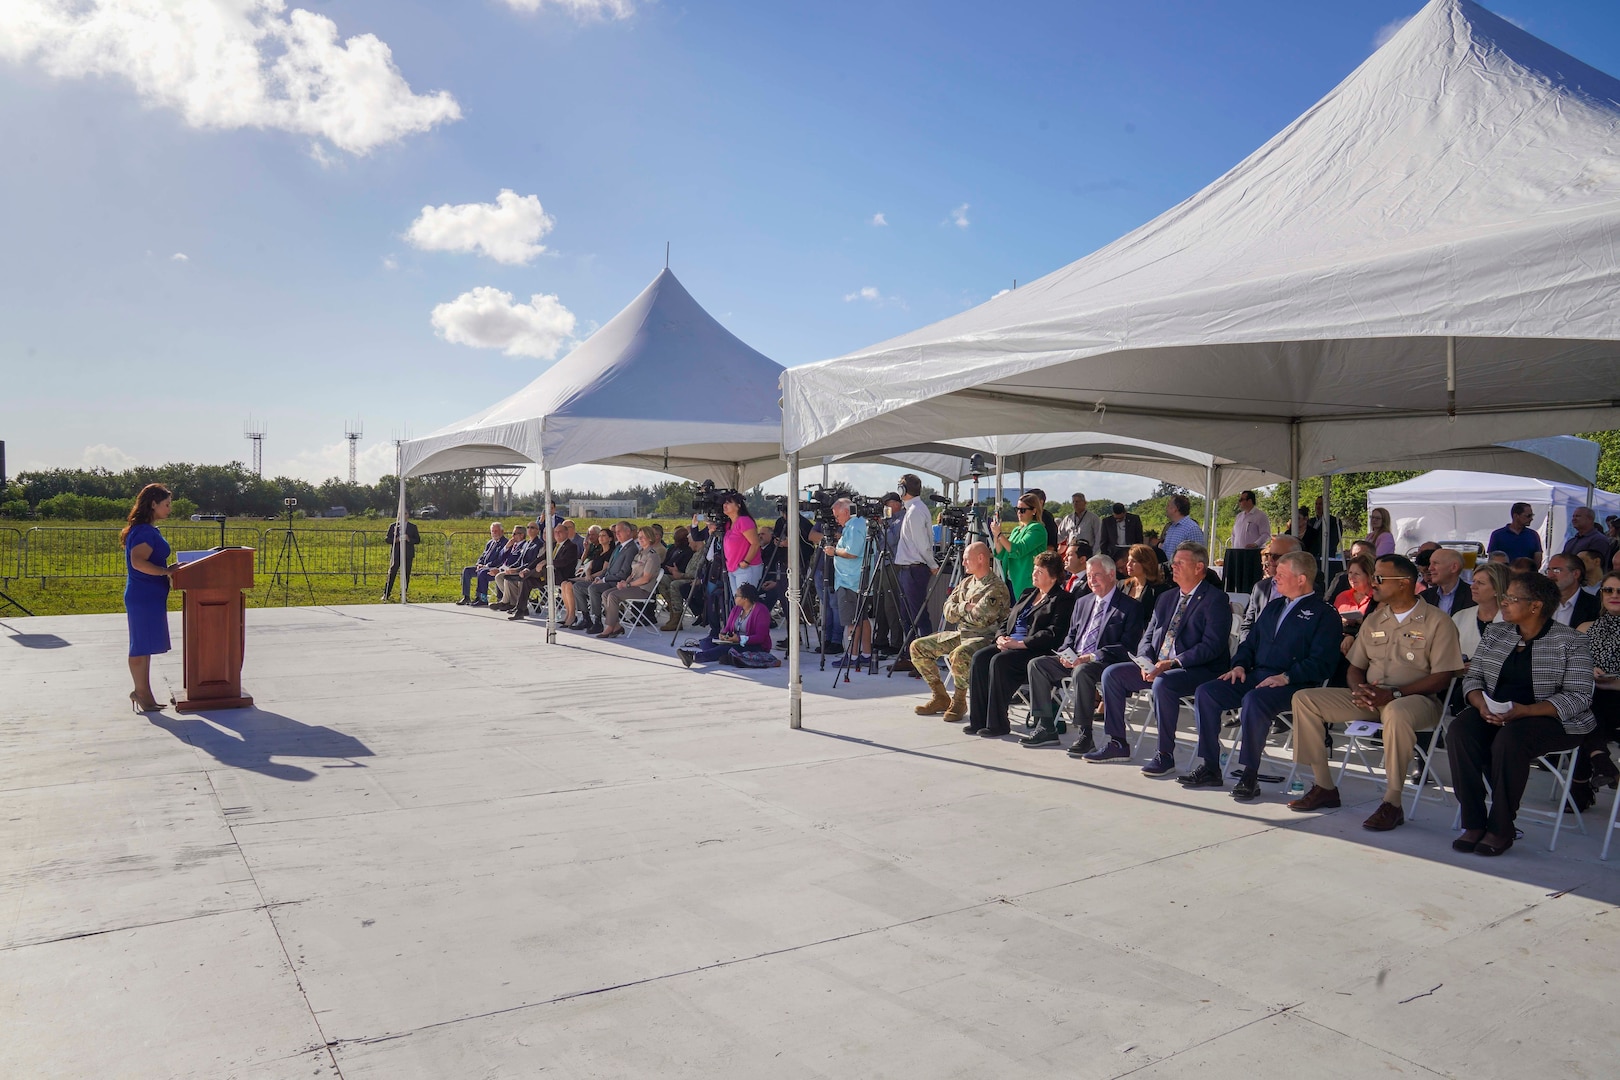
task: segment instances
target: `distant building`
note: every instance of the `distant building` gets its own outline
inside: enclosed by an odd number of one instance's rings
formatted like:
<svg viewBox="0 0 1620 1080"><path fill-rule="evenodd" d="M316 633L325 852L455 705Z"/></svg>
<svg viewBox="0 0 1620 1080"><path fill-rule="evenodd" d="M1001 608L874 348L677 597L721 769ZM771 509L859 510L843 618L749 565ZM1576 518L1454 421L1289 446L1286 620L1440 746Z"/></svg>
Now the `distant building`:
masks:
<svg viewBox="0 0 1620 1080"><path fill-rule="evenodd" d="M571 499L568 504L568 515L573 518L601 518L614 517L627 518L635 516L637 508L635 500L607 500Z"/></svg>
<svg viewBox="0 0 1620 1080"><path fill-rule="evenodd" d="M346 507L340 506L328 507L324 515L326 518L343 518L349 516Z"/></svg>

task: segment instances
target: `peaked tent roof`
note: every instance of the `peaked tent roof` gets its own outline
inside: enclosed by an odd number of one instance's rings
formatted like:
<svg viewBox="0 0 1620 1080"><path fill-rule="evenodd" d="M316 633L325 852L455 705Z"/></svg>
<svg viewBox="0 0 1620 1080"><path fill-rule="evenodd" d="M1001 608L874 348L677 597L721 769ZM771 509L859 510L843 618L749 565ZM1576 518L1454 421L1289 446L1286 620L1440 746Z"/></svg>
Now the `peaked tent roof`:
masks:
<svg viewBox="0 0 1620 1080"><path fill-rule="evenodd" d="M1357 460L1620 426L1620 347L1620 81L1577 61L1467 0L1433 0L1382 48L1304 115L1203 191L1097 252L1032 283L938 323L836 360L789 369L784 380L784 448L819 456L963 435L1088 429L1194 446L1286 475L1296 459L1305 473L1354 468ZM1455 342L1455 399L1448 398L1448 339Z"/></svg>
<svg viewBox="0 0 1620 1080"><path fill-rule="evenodd" d="M729 486L747 487L781 472L779 384L782 367L738 339L712 318L666 268L636 299L569 354L521 390L478 413L403 446L403 467L406 475L531 462L552 470L583 463L623 465L655 470Z"/></svg>

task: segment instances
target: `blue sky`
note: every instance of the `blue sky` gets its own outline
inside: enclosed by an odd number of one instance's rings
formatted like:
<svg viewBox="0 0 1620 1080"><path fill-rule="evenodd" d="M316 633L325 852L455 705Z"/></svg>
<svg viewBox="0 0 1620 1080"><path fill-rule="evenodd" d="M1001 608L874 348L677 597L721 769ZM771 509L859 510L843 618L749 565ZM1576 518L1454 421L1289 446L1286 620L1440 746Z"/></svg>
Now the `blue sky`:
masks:
<svg viewBox="0 0 1620 1080"><path fill-rule="evenodd" d="M344 39L369 33L392 52L376 82L399 105L395 127L348 123L341 107L287 118L203 73L160 71L138 54L100 75L75 58L82 29L0 49L0 196L6 241L0 268L0 429L11 467L246 459L242 427L250 413L267 427L266 471L320 478L342 472L344 420L364 418L367 477L388 468L392 433L424 434L518 388L635 296L660 269L666 240L682 283L736 335L786 365L825 359L941 318L1080 257L1200 189L1313 103L1370 54L1381 31L1417 10L1414 0L1328 5L1266 3L678 3L672 0L480 0L305 3ZM523 202L538 254L521 264L475 251L425 250L406 236L425 207L493 203L504 188L542 208ZM1516 0L1495 10L1598 68L1620 72L1620 5L1583 0ZM526 302L536 294L555 297L526 356L449 341L474 289ZM260 27L294 25L278 0L196 0ZM1145 493L1149 481L1068 476L1047 483L1125 497ZM612 486L623 471L581 467L559 481ZM260 43L265 64L298 46L274 34ZM157 26L149 41L192 49L183 32ZM61 0L7 0L49 15ZM877 470L853 477L867 487L889 486ZM115 15L125 0L96 0Z"/></svg>

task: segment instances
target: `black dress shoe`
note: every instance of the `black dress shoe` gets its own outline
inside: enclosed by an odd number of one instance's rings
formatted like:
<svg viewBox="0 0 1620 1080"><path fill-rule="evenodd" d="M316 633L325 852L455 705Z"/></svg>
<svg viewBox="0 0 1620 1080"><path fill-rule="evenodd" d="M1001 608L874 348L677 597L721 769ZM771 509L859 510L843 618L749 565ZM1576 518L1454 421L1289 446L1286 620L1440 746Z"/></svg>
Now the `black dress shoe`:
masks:
<svg viewBox="0 0 1620 1080"><path fill-rule="evenodd" d="M974 726L974 725L970 723L963 725L962 730L965 734L973 735L977 735L981 733L983 729Z"/></svg>
<svg viewBox="0 0 1620 1080"><path fill-rule="evenodd" d="M1079 758L1095 749L1095 738L1089 730L1081 733L1079 737L1068 749L1068 756Z"/></svg>
<svg viewBox="0 0 1620 1080"><path fill-rule="evenodd" d="M1257 775L1245 770L1234 785L1231 794L1233 799L1240 801L1250 801L1259 797L1260 791Z"/></svg>
<svg viewBox="0 0 1620 1080"><path fill-rule="evenodd" d="M1010 734L1010 730L997 730L986 727L980 729L977 733L980 737L991 738L1000 738L1006 735Z"/></svg>
<svg viewBox="0 0 1620 1080"><path fill-rule="evenodd" d="M1202 762L1193 772L1178 777L1177 782L1181 785L1189 788L1208 787L1219 788L1224 787L1224 780L1219 770Z"/></svg>
<svg viewBox="0 0 1620 1080"><path fill-rule="evenodd" d="M1027 747L1034 747L1061 743L1055 728L1044 726L1039 727L1031 734L1020 739L1020 745Z"/></svg>

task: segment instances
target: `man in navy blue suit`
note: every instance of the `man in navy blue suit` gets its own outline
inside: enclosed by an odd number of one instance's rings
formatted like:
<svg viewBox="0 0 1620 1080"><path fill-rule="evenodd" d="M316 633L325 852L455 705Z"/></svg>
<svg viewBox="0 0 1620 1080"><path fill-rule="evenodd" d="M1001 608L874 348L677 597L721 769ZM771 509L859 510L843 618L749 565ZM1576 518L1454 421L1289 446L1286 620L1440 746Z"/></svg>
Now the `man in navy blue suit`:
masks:
<svg viewBox="0 0 1620 1080"><path fill-rule="evenodd" d="M1096 748L1092 733L1098 683L1104 670L1112 664L1128 662L1143 633L1146 614L1142 604L1116 588L1117 568L1113 558L1098 554L1084 563L1088 589L1076 601L1067 636L1057 654L1040 657L1030 662L1027 675L1031 694L1031 711L1038 723L1035 732L1021 740L1022 746L1033 747L1060 742L1056 729L1057 691L1064 677L1073 677L1075 691L1074 720L1079 736L1067 752L1076 758Z"/></svg>
<svg viewBox="0 0 1620 1080"><path fill-rule="evenodd" d="M487 593L489 581L502 562L507 544L502 523L496 520L489 527L491 539L486 545L474 566L464 567L462 574L462 597L457 606L487 606ZM470 596L470 586L476 577L476 600Z"/></svg>
<svg viewBox="0 0 1620 1080"><path fill-rule="evenodd" d="M1107 745L1084 755L1086 761L1128 760L1132 753L1126 741L1125 704L1131 693L1150 689L1158 725L1157 753L1142 770L1145 775L1162 776L1174 771L1175 737L1181 698L1193 694L1197 687L1219 676L1229 667L1231 614L1230 599L1220 587L1205 581L1209 553L1202 543L1186 541L1177 546L1171 560L1172 577L1178 587L1161 595L1133 661L1109 666L1102 677L1105 730L1110 739Z"/></svg>
<svg viewBox="0 0 1620 1080"><path fill-rule="evenodd" d="M1241 739L1239 760L1243 769L1232 797L1245 801L1258 797L1258 767L1265 742L1276 715L1289 708L1295 690L1320 684L1332 674L1340 656L1341 622L1333 608L1313 592L1317 563L1313 554L1295 550L1279 557L1274 568L1275 598L1267 604L1234 655L1232 670L1198 687L1195 696L1200 766L1177 780L1186 787L1223 787L1219 738L1223 711L1240 708Z"/></svg>

